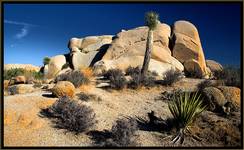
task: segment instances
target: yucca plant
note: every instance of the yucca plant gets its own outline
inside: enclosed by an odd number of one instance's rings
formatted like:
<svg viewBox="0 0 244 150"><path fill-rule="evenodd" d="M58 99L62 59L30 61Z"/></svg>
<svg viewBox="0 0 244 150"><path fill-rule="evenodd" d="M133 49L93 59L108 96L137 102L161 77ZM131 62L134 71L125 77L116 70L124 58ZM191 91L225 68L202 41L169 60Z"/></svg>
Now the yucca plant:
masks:
<svg viewBox="0 0 244 150"><path fill-rule="evenodd" d="M204 105L202 100L201 98L201 94L198 94L198 92L194 93L196 94L191 94L187 92L184 93L180 94L179 96L175 96L173 99L173 101L169 102L168 107L174 118L175 124L178 130L178 132L176 136L174 137L172 141L175 143L179 141L180 141L181 145L184 141L184 136L188 133L192 134L191 133L189 126L192 124L196 117L200 115L205 109L206 111L206 105ZM198 139L200 139L193 135L192 135L194 138Z"/></svg>
<svg viewBox="0 0 244 150"><path fill-rule="evenodd" d="M147 39L146 48L143 64L141 71L142 78L143 77L145 77L148 70L149 64L150 62L151 52L153 49L153 32L157 26L157 25L159 21L159 15L155 12L154 12L150 11L152 12L147 12L145 16L145 23L148 28L149 28L148 33Z"/></svg>

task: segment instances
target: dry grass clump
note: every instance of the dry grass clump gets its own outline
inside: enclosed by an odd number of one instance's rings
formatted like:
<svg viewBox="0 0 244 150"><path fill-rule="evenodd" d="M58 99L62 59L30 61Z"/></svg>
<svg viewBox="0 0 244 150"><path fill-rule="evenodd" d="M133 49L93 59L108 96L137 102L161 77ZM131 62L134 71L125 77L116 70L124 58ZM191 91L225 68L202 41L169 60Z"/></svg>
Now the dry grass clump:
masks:
<svg viewBox="0 0 244 150"><path fill-rule="evenodd" d="M79 92L81 93L75 94L78 96L79 100L84 101L96 100L101 101L101 98L93 94L88 94L83 92Z"/></svg>

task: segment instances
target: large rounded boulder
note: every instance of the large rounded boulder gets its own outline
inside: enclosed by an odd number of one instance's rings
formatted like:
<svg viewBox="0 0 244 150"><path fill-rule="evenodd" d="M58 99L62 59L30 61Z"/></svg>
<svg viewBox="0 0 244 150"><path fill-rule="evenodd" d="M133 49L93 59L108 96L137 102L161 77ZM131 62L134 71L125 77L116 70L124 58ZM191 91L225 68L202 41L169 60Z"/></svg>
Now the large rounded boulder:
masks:
<svg viewBox="0 0 244 150"><path fill-rule="evenodd" d="M142 66L146 49L146 45L148 33L148 27L142 26L144 27L139 27L126 31L124 30L120 32L115 36L113 41L103 57L102 60L94 64L95 72L98 72L95 70L103 70L103 69L107 70L112 68L116 68L124 70L130 66L135 67L139 66L140 67ZM169 39L171 32L170 26L162 23L159 23L157 27L154 31L154 36L153 49L151 53L151 58L149 66L149 71L154 71L161 75L168 70L173 69L183 71L184 67L178 60L171 56L171 52L169 48Z"/></svg>
<svg viewBox="0 0 244 150"><path fill-rule="evenodd" d="M226 86L218 86L218 89L221 90L226 100L234 104L238 104L236 105L240 106L241 102L240 103L241 99L241 91L240 89L236 87Z"/></svg>
<svg viewBox="0 0 244 150"><path fill-rule="evenodd" d="M205 60L205 58L201 44L200 39L197 28L191 23L187 21L176 21L174 24L172 33L174 46L173 47L173 57L174 57L182 63L184 64L185 68L186 71L191 73L194 72L200 76L198 77L204 78L208 78L209 71L208 73ZM186 62L187 68L185 65Z"/></svg>
<svg viewBox="0 0 244 150"><path fill-rule="evenodd" d="M48 67L46 67L47 72L45 76L47 79L51 79L55 77L56 77L57 74L61 71L64 64L66 64L66 57L63 55L56 55L58 56L51 57L49 62Z"/></svg>
<svg viewBox="0 0 244 150"><path fill-rule="evenodd" d="M223 70L223 66L219 63L213 60L206 60L206 64L207 66L211 71L212 72L219 72Z"/></svg>
<svg viewBox="0 0 244 150"><path fill-rule="evenodd" d="M60 97L67 96L72 98L74 96L75 92L75 88L73 84L71 82L67 81L59 81L51 90L53 94L54 95L58 97Z"/></svg>
<svg viewBox="0 0 244 150"><path fill-rule="evenodd" d="M224 106L227 102L227 99L226 101L225 97L222 92L218 88L214 87L208 87L204 88L202 92L205 98L204 99L205 103L208 104L209 107L208 108L209 110L219 112L223 111Z"/></svg>

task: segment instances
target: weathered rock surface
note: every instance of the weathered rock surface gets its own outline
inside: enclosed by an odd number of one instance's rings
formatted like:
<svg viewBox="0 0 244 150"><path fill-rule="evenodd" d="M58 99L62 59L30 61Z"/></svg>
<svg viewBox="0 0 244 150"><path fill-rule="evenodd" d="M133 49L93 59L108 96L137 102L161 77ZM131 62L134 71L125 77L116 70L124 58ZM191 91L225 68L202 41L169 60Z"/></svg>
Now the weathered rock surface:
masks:
<svg viewBox="0 0 244 150"><path fill-rule="evenodd" d="M203 95L207 98L203 100L205 100L205 102L211 107L207 107L212 111L219 111L223 110L223 106L226 104L227 100L226 101L225 97L222 92L218 88L212 87L206 87L205 89L204 87L202 94L203 92Z"/></svg>
<svg viewBox="0 0 244 150"><path fill-rule="evenodd" d="M59 72L60 70L61 72L62 66L66 63L66 59L64 55L56 55L58 56L51 57L48 65L48 71L46 76L44 76L48 79L51 79L55 77Z"/></svg>
<svg viewBox="0 0 244 150"><path fill-rule="evenodd" d="M52 90L53 95L54 95L58 97L66 96L70 97L73 97L75 93L75 89L74 85L71 82L67 81L60 81L52 88L51 92Z"/></svg>
<svg viewBox="0 0 244 150"><path fill-rule="evenodd" d="M190 68L189 66L185 69L190 72L194 71L198 71L197 72L196 74L200 74L202 77L207 78L209 73L207 71L205 59L204 55L199 36L197 28L194 25L187 21L177 21L174 23L173 32L174 43L173 52L173 56L177 59L182 63L184 64L185 62L193 59L193 60L191 64L195 64L190 66L194 67L196 68ZM197 68L196 70L194 69Z"/></svg>
<svg viewBox="0 0 244 150"><path fill-rule="evenodd" d="M29 84L17 84L19 85L14 85L9 87L9 94L13 95L17 94L21 94L30 93L35 91L38 90L34 88L33 85Z"/></svg>
<svg viewBox="0 0 244 150"><path fill-rule="evenodd" d="M8 70L16 68L20 68L30 71L34 71L38 72L40 69L40 67L32 65L33 64L4 64L4 70Z"/></svg>
<svg viewBox="0 0 244 150"><path fill-rule="evenodd" d="M219 63L213 60L206 60L206 64L207 66L211 71L212 72L218 72L223 70L223 66Z"/></svg>
<svg viewBox="0 0 244 150"><path fill-rule="evenodd" d="M240 100L241 96L240 98L241 91L240 89L236 87L224 86L218 86L217 88L222 91L223 94L226 100L233 103L238 104L236 105L240 106L240 102L241 98Z"/></svg>
<svg viewBox="0 0 244 150"><path fill-rule="evenodd" d="M11 85L15 84L19 84L26 83L26 77L24 76L15 76L17 77L12 77L9 84Z"/></svg>
<svg viewBox="0 0 244 150"><path fill-rule="evenodd" d="M118 33L100 62L97 62L94 66L95 70L101 70L105 69L106 70L112 68L118 68L124 70L130 66L134 67L138 66L142 66L146 48L146 43L148 31L148 27L139 27L134 29L129 30ZM157 28L155 29L154 34L154 41L153 50L151 54L151 58L149 68L150 71L156 71L159 75L171 68L176 70L183 71L184 67L178 60L171 56L171 52L168 47L169 43L170 31L170 27L165 24L159 24Z"/></svg>
<svg viewBox="0 0 244 150"><path fill-rule="evenodd" d="M88 67L94 63L102 58L103 54L104 47L106 48L109 46L106 46L112 42L112 37L114 36L108 35L104 35L102 36L91 36L79 39L77 38L72 38L69 42L69 47L72 59L72 63L75 70L79 70L81 68Z"/></svg>

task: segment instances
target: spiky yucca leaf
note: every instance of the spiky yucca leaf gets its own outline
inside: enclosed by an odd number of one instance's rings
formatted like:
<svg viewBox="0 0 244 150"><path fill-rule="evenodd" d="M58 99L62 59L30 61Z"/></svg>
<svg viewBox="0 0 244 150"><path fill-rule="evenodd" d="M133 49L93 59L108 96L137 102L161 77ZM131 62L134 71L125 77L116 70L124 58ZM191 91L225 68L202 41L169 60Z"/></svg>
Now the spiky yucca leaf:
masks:
<svg viewBox="0 0 244 150"><path fill-rule="evenodd" d="M189 93L184 93L182 94L178 97L174 97L173 101L169 103L168 107L174 118L179 128L187 129L187 128L193 121L198 115L206 109L206 106L204 106L202 101L201 99L201 95L196 92L196 93L192 95Z"/></svg>

